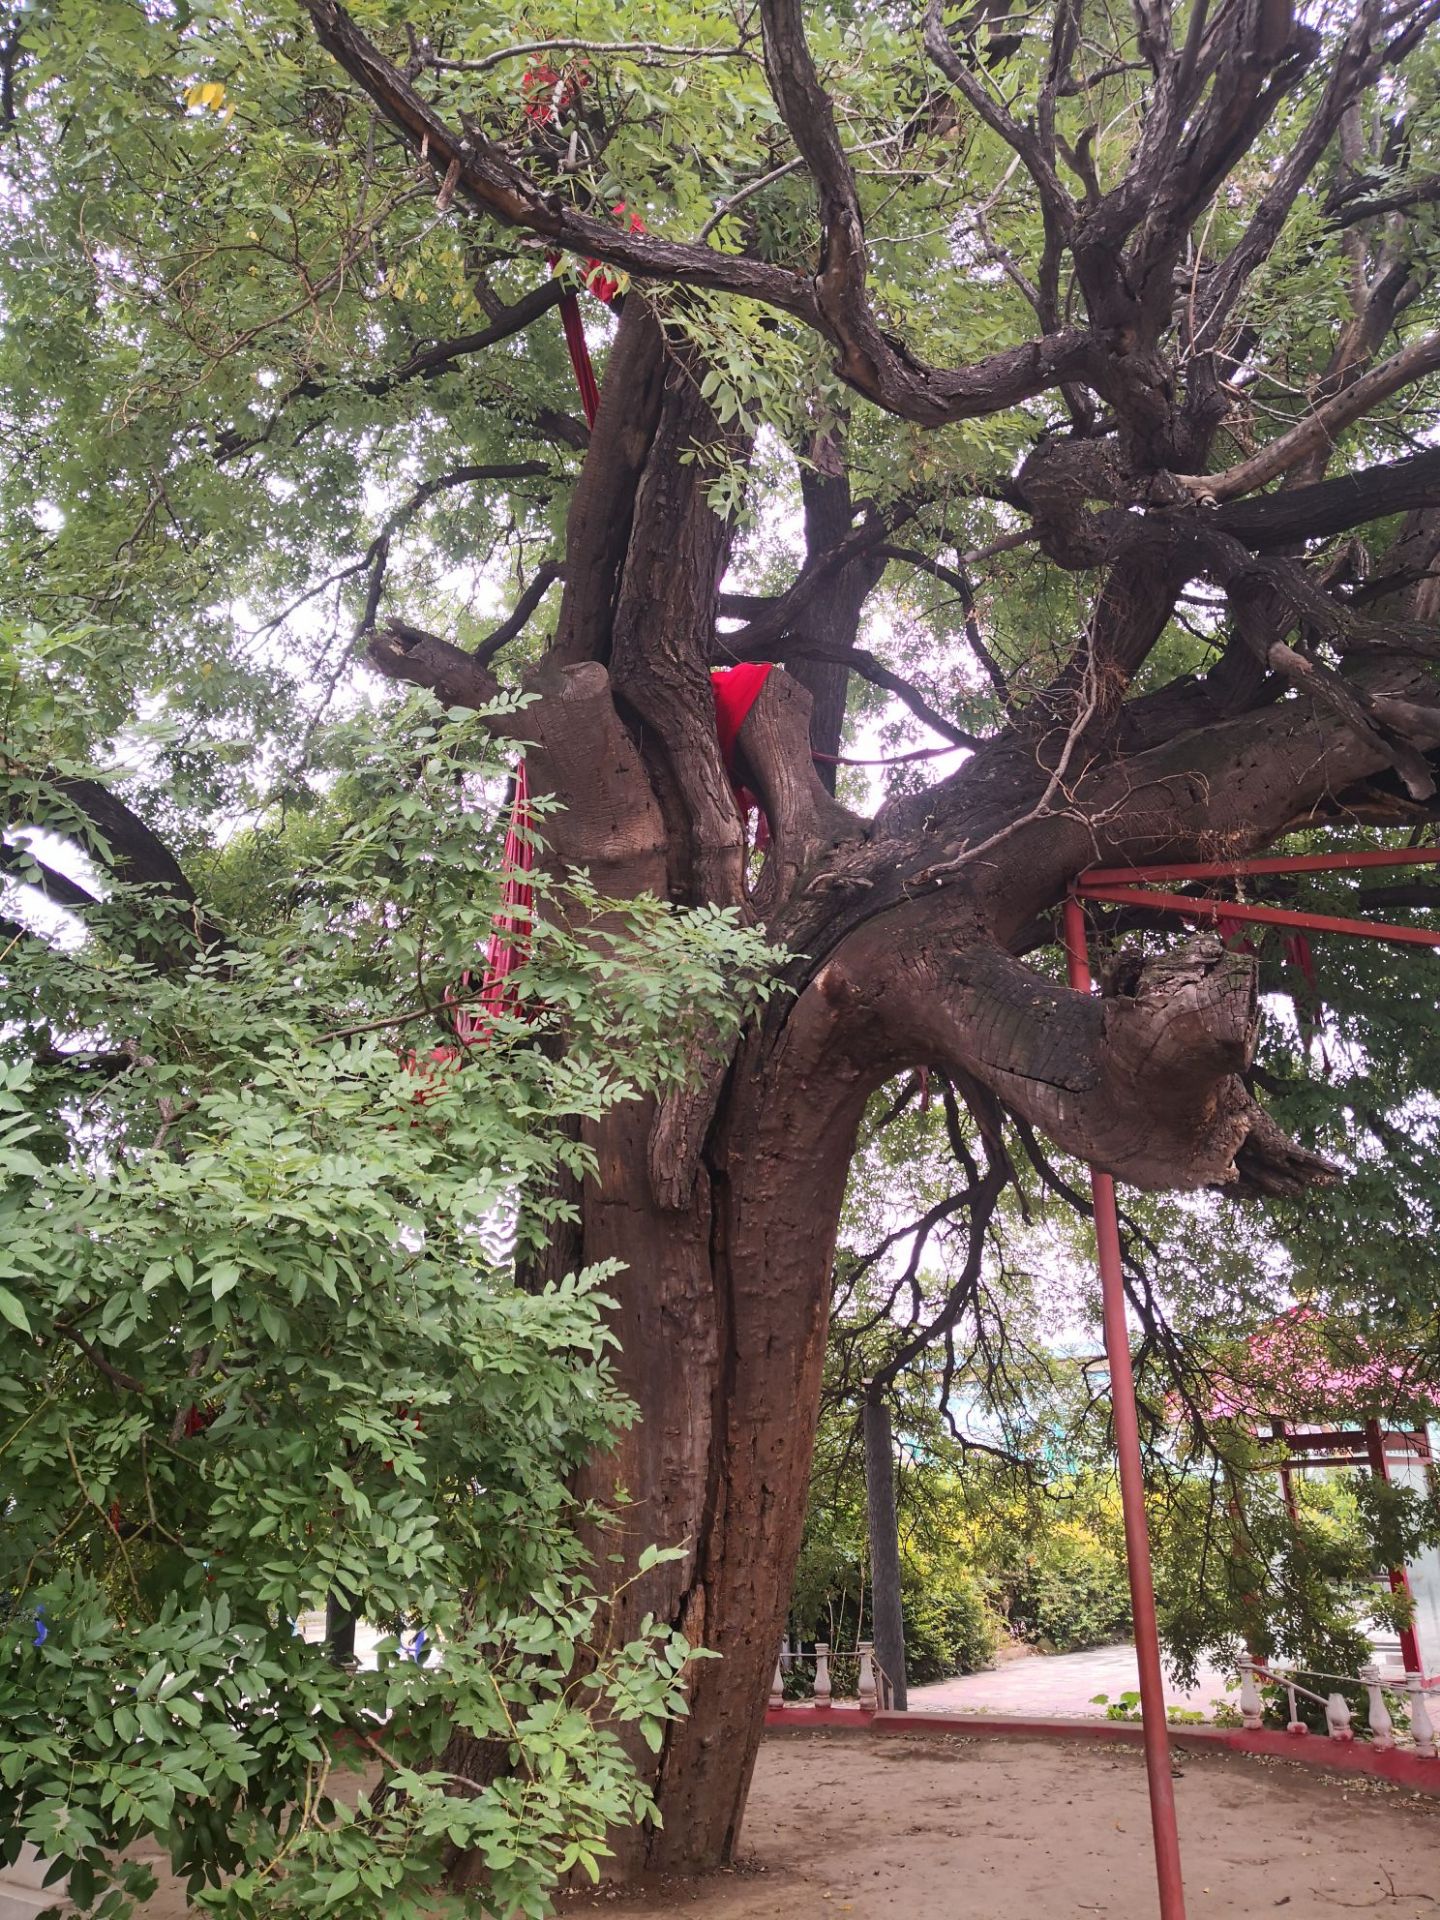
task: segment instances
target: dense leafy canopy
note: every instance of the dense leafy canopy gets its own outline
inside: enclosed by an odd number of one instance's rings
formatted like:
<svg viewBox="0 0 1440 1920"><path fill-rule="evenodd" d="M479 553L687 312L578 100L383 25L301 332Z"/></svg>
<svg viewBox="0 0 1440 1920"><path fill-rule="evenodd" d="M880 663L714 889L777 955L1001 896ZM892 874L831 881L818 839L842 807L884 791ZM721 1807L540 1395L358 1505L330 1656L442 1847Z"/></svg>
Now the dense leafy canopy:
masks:
<svg viewBox="0 0 1440 1920"><path fill-rule="evenodd" d="M604 912L577 878L515 977L521 1002L482 1045L427 1047L496 910L495 762L477 725L439 725L431 702L331 731L324 797L239 830L214 852L205 905L229 930L204 963L169 963L190 915L114 874L66 790L89 771L70 757L65 700L37 698L48 660L32 637L9 660L7 766L53 850L68 848L102 903L58 928L17 848L17 910L53 936L11 931L0 1004L0 1313L7 1325L0 1375L1 1810L8 1854L22 1837L67 1867L80 1902L104 1890L117 1846L155 1835L206 1902L233 1912L434 1912L436 1877L451 1848L476 1847L495 1911L544 1912L546 1888L577 1863L593 1872L608 1828L652 1811L617 1732L629 1722L648 1738L676 1710L689 1647L660 1627L625 1646L605 1645L596 1621L613 1569L583 1554L566 1475L634 1416L611 1376L603 1271L524 1286L524 1264L565 1202L561 1177L590 1167L574 1123L675 1078L690 1034L709 1044L740 1014L759 948L726 918L631 902L590 939L564 931ZM329 1600L387 1629L424 1626L436 1658L408 1661L386 1640L377 1670L351 1677L293 1625ZM440 1756L459 1729L510 1764L460 1797ZM330 1776L386 1760L386 1795L356 1802Z"/></svg>

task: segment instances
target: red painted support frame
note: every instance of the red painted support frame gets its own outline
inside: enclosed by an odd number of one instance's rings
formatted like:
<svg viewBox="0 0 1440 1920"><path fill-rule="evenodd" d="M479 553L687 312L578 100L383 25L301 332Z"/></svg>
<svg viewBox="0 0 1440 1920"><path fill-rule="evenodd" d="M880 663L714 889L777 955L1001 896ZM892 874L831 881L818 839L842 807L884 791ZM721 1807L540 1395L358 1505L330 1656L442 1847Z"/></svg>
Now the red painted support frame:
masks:
<svg viewBox="0 0 1440 1920"><path fill-rule="evenodd" d="M1091 1181L1107 1355L1141 1699L1144 1743L1161 1920L1185 1920L1185 1902L1145 1504L1143 1469L1126 1311L1118 1214L1112 1175L1091 1167ZM1065 943L1070 986L1085 993L1091 989L1084 911L1079 899L1072 893L1064 907Z"/></svg>
<svg viewBox="0 0 1440 1920"><path fill-rule="evenodd" d="M1390 1481L1389 1455L1379 1420L1371 1419L1365 1423L1366 1446L1372 1473L1387 1485ZM1407 1672L1424 1676L1417 1638L1413 1626L1405 1626L1399 1632L1403 1664ZM1388 1569L1388 1578L1392 1593L1403 1594L1413 1599L1408 1574L1402 1566Z"/></svg>
<svg viewBox="0 0 1440 1920"><path fill-rule="evenodd" d="M1114 1184L1111 1175L1091 1167L1099 1267L1139 1671L1144 1746L1149 1787L1161 1920L1184 1920L1185 1908L1143 1484ZM1440 947L1440 932L1198 896L1147 890L1156 884L1440 863L1440 848L1411 848L1113 869L1094 869L1077 879L1064 904L1064 937L1070 985L1083 992L1091 989L1084 901L1135 905L1196 919L1236 920L1406 944Z"/></svg>

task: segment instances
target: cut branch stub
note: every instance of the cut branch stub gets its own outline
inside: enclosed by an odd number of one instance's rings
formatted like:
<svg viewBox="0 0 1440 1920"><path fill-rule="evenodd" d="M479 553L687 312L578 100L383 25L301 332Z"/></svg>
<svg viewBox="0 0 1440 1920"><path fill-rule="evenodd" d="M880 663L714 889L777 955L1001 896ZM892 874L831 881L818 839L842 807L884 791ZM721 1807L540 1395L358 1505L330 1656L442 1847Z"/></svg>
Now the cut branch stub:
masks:
<svg viewBox="0 0 1440 1920"><path fill-rule="evenodd" d="M1060 1086L1032 1101L1030 1115L1060 1144L1094 1164L1142 1187L1230 1185L1243 1178L1242 1153L1253 1135L1261 1133L1269 1150L1248 1162L1256 1171L1283 1139L1279 1129L1262 1114L1241 1077L1251 1064L1258 1030L1257 967L1252 958L1230 952L1216 935L1206 932L1145 963L1131 976L1130 990L1101 1000L1094 1081L1082 1090ZM1327 1163L1314 1161L1313 1178Z"/></svg>
<svg viewBox="0 0 1440 1920"><path fill-rule="evenodd" d="M987 1086L1009 1110L1048 1135L1062 1150L1147 1191L1238 1185L1265 1191L1291 1191L1333 1176L1330 1164L1291 1144L1258 1107L1242 1077L1250 1065L1259 1025L1255 962L1208 933L1122 970L1127 990L1102 998L1073 992L1026 967L981 930L955 948L932 927L900 926L890 914L871 922L814 981L833 1018L845 1001L863 1002L871 1017L867 1042L890 1071L920 1056Z"/></svg>
<svg viewBox="0 0 1440 1920"><path fill-rule="evenodd" d="M1218 936L1205 932L1127 972L1128 990L1102 1000L1094 1079L1088 1087L1033 1088L1029 1113L1059 1144L1136 1185L1153 1188L1234 1185L1267 1192L1293 1192L1336 1175L1330 1163L1291 1142L1257 1104L1242 1078L1252 1062L1259 1023L1256 962L1229 950Z"/></svg>
<svg viewBox="0 0 1440 1920"><path fill-rule="evenodd" d="M666 882L666 830L639 755L615 708L609 673L596 661L562 667L552 656L542 663L525 685L541 698L523 715L523 723L539 743L528 754L533 790L553 796L560 806L547 820L546 835L563 865L586 868L603 890L621 898L647 891L663 895Z"/></svg>
<svg viewBox="0 0 1440 1920"><path fill-rule="evenodd" d="M468 654L438 636L398 620L391 620L371 637L366 656L368 663L383 676L432 690L443 703L480 711L499 698L499 684L491 673Z"/></svg>

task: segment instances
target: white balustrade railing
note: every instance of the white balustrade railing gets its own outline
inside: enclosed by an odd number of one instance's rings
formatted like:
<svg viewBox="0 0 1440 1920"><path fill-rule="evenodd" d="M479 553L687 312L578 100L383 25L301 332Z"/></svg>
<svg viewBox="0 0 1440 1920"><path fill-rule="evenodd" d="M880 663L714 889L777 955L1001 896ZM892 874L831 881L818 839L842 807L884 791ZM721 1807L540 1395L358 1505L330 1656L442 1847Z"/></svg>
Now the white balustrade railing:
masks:
<svg viewBox="0 0 1440 1920"><path fill-rule="evenodd" d="M1419 1673L1384 1676L1373 1662L1355 1676L1312 1673L1311 1678L1336 1680L1364 1690L1366 1698L1365 1716L1372 1746L1383 1751L1397 1745L1395 1722L1386 1701L1386 1693L1405 1695L1408 1712L1408 1731L1415 1753L1426 1758L1437 1758L1436 1736L1423 1679ZM1329 1739L1345 1743L1355 1738L1350 1705L1340 1691L1322 1694L1301 1683L1289 1668L1271 1667L1247 1654L1239 1657L1239 1703L1243 1727L1252 1730L1262 1728L1266 1704L1259 1684L1263 1681L1284 1690L1290 1711L1286 1731L1298 1736L1311 1731L1299 1715L1297 1700L1302 1697L1319 1705L1324 1711Z"/></svg>
<svg viewBox="0 0 1440 1920"><path fill-rule="evenodd" d="M769 1698L771 1710L805 1706L827 1708L833 1705L832 1659L854 1660L858 1666L857 1707L864 1711L888 1710L893 1697L888 1677L875 1658L873 1642L859 1641L853 1650L833 1650L828 1643L817 1642L812 1653L782 1648L777 1656ZM808 1700L790 1701L784 1695L785 1672L793 1666L812 1664L815 1669L812 1698Z"/></svg>

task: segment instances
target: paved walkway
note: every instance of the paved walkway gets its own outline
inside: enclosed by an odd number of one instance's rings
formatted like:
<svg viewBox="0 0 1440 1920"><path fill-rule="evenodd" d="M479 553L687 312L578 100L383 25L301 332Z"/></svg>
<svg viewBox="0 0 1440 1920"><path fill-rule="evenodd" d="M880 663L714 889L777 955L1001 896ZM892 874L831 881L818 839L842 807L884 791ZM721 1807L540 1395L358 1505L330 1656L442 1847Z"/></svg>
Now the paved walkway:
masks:
<svg viewBox="0 0 1440 1920"><path fill-rule="evenodd" d="M1116 1645L1067 1655L1039 1656L1007 1660L994 1670L922 1685L908 1690L912 1710L989 1712L1032 1715L1104 1717L1104 1706L1092 1704L1094 1695L1105 1693L1112 1702L1125 1692L1139 1690L1134 1646ZM1167 1704L1210 1714L1212 1701L1226 1696L1226 1675L1213 1669L1202 1669L1199 1687L1187 1692L1166 1682Z"/></svg>

